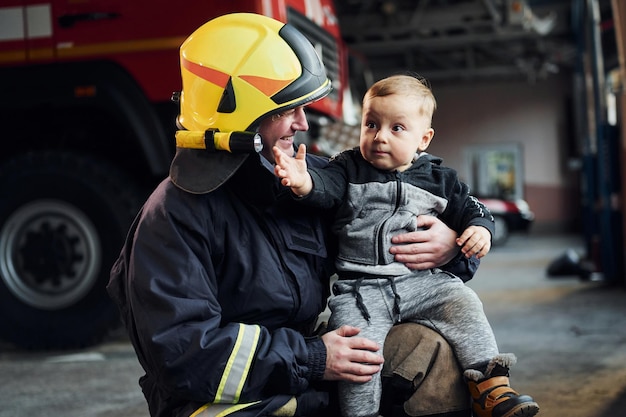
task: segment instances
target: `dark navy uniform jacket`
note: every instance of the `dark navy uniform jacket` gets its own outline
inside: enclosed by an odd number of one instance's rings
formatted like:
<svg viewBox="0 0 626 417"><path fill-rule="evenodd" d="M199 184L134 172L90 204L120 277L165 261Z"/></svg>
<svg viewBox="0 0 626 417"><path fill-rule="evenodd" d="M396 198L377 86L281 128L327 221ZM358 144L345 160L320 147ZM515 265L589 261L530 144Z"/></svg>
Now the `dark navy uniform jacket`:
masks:
<svg viewBox="0 0 626 417"><path fill-rule="evenodd" d="M251 155L227 183L211 193L196 195L179 190L169 179L164 180L149 198L132 226L120 256L112 270L109 293L118 305L145 374L140 381L153 416L169 416L188 413L189 404L201 405L208 402L248 404L250 415L260 414L259 408L271 408L308 389L310 381L321 379L325 368L326 350L319 338L304 338L325 306L331 272L321 217L295 202L270 171L260 164L259 155ZM327 160L311 156L309 162L315 165L325 164ZM274 399L273 388L285 394Z"/></svg>

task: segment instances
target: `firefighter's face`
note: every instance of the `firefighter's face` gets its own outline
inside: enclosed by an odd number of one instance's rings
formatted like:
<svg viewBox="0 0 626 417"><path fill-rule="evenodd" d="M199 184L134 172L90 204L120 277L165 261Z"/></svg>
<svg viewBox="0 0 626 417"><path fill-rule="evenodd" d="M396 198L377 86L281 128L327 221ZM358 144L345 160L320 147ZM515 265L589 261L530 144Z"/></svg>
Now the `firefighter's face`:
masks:
<svg viewBox="0 0 626 417"><path fill-rule="evenodd" d="M262 136L263 148L262 153L270 162L274 163L274 159L272 151L273 147L276 146L285 153L291 156L294 156L293 140L297 131L306 131L309 127L304 110L304 106L300 106L269 117L261 122L258 132Z"/></svg>

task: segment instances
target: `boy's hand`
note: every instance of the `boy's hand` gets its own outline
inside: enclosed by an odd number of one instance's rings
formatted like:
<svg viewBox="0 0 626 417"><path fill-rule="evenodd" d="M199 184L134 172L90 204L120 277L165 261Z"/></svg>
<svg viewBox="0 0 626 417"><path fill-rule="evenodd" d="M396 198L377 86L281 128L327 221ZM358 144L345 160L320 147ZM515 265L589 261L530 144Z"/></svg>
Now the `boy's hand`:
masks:
<svg viewBox="0 0 626 417"><path fill-rule="evenodd" d="M276 164L274 169L275 175L281 179L281 183L285 186L290 187L293 193L299 196L307 195L312 190L312 180L307 170L306 155L306 146L302 143L298 148L295 158L289 156L282 152L278 147L274 146L273 151Z"/></svg>
<svg viewBox="0 0 626 417"><path fill-rule="evenodd" d="M467 259L475 255L479 259L485 256L489 251L491 247L491 234L485 227L479 226L469 226L456 241L457 245L461 247L462 252Z"/></svg>

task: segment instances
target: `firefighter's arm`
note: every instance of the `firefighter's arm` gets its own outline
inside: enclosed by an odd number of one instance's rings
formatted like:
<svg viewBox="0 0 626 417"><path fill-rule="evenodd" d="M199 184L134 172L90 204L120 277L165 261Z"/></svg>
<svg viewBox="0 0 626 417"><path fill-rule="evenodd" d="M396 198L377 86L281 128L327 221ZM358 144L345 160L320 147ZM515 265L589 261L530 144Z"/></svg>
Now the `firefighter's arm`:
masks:
<svg viewBox="0 0 626 417"><path fill-rule="evenodd" d="M132 288L129 298L133 307L134 329L137 334L142 363L153 377L158 378L159 388L171 395L208 403L235 403L255 401L266 396L268 387L279 387L282 394L295 394L305 391L311 380L323 378L326 351L320 339L305 339L299 332L288 328L270 329L251 323L225 322L218 296L218 279L207 254L200 250L203 246L201 234L193 231L210 229L182 223L195 221L193 215L184 211L195 209L189 204L189 208L179 207L175 219L162 207L145 214L144 223L138 228L130 267Z"/></svg>

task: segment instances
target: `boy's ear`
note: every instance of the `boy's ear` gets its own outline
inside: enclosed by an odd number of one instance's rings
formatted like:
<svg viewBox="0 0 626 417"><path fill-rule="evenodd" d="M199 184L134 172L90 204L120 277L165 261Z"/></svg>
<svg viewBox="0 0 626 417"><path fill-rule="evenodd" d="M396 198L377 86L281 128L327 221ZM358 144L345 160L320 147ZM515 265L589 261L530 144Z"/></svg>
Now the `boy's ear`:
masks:
<svg viewBox="0 0 626 417"><path fill-rule="evenodd" d="M421 141L418 147L418 151L422 152L426 150L428 147L434 136L434 129L430 128L428 128L424 133L422 137Z"/></svg>

